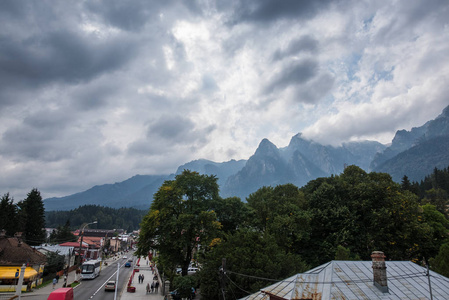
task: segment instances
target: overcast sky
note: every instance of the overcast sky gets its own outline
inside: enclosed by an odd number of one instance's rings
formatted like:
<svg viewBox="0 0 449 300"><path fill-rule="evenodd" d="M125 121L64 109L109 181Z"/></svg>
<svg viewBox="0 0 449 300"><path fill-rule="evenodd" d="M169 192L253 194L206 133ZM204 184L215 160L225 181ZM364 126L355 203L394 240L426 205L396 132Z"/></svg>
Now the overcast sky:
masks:
<svg viewBox="0 0 449 300"><path fill-rule="evenodd" d="M0 194L9 193L18 202L33 188L40 190L43 197L64 196L85 190L95 185L122 181L136 174L173 174L179 165L203 157L217 162L250 158L263 138L267 138L279 147L287 146L292 136L300 132L306 137L322 143L336 145L346 141L370 139L389 144L397 130L420 126L439 115L449 102L449 0L321 1L316 0L164 1L87 1L1 0L0 9Z"/></svg>

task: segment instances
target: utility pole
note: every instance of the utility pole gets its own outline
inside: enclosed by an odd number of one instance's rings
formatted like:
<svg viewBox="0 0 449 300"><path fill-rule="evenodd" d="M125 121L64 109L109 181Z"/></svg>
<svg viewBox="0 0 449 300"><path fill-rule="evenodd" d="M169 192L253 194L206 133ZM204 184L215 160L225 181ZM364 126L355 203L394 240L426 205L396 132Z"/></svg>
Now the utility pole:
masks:
<svg viewBox="0 0 449 300"><path fill-rule="evenodd" d="M21 295L22 287L26 266L24 263L21 268L21 269L17 285L16 290L16 296L18 296L18 299L21 299Z"/></svg>
<svg viewBox="0 0 449 300"><path fill-rule="evenodd" d="M121 261L117 261L117 273L116 278L115 289L114 300L118 299L117 298L117 293L119 278L120 262Z"/></svg>
<svg viewBox="0 0 449 300"><path fill-rule="evenodd" d="M426 274L428 278L429 289L430 293L430 300L433 300L433 298L431 284L430 273L429 269L429 265L427 261L426 262L427 270L427 274Z"/></svg>

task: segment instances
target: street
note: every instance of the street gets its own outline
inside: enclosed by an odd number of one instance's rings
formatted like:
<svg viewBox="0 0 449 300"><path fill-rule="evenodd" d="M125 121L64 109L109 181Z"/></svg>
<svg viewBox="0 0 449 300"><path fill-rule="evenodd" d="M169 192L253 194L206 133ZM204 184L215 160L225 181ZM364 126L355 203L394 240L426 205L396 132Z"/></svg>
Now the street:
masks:
<svg viewBox="0 0 449 300"><path fill-rule="evenodd" d="M106 282L111 280L116 281L117 271L117 264L120 264L119 278L117 294L117 299L118 299L123 290L126 292L127 281L133 268L125 268L124 265L128 259L121 258L114 261L108 260L108 266L103 266L100 274L97 278L90 280L82 280L80 285L74 288L74 298L78 300L98 299L101 300L110 300L114 299L114 292L107 292L103 289ZM46 300L51 290L46 294L39 293L35 294L31 293L22 295L22 298L29 300ZM128 257L133 258L135 263L136 258L132 256L132 253L129 253Z"/></svg>
<svg viewBox="0 0 449 300"><path fill-rule="evenodd" d="M129 278L132 268L125 268L124 265L126 263L126 259L121 259L113 263L102 270L100 275L96 279L90 280L82 280L81 285L74 289L74 298L78 300L86 299L99 299L103 300L114 299L114 292L104 290L104 286L109 280L116 281L117 271L117 264L120 264L119 279L117 287L117 295L121 295L122 289L126 289L127 279Z"/></svg>

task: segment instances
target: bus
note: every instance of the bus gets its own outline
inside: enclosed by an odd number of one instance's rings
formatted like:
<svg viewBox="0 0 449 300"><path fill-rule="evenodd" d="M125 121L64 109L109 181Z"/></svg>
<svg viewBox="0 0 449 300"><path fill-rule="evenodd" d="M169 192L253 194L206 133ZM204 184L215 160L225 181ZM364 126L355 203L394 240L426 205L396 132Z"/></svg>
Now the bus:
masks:
<svg viewBox="0 0 449 300"><path fill-rule="evenodd" d="M81 279L93 279L99 276L101 268L101 260L90 260L92 261L87 261L82 264L81 269Z"/></svg>

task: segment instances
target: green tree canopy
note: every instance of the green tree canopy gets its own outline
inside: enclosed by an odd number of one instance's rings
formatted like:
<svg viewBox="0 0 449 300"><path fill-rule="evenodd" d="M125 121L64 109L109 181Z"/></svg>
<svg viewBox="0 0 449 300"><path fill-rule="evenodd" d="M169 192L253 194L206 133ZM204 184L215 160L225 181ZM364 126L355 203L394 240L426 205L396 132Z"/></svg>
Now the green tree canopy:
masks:
<svg viewBox="0 0 449 300"><path fill-rule="evenodd" d="M299 249L301 243L308 239L310 232L310 222L311 216L306 208L306 201L303 193L297 187L292 184L287 184L274 187L263 187L248 197L247 201L250 212L248 223L252 227L262 232L266 232L275 236L278 244L291 251L295 249Z"/></svg>
<svg viewBox="0 0 449 300"><path fill-rule="evenodd" d="M274 236L268 233L261 234L260 232L248 229L241 229L217 243L206 253L204 259L199 261L202 263L202 269L199 275L201 283L201 293L203 298L208 299L222 299L221 284L223 279L226 284L225 294L232 295L230 298L235 299L248 295L241 290L255 292L261 288L268 285L270 281L254 278L257 277L276 280L280 280L308 269L308 267L301 258L300 256L286 251L285 248L278 245ZM219 271L222 265L222 258L226 258L225 274Z"/></svg>
<svg viewBox="0 0 449 300"><path fill-rule="evenodd" d="M449 243L445 243L440 247L438 255L433 259L429 260L431 265L433 270L444 276L449 277Z"/></svg>
<svg viewBox="0 0 449 300"><path fill-rule="evenodd" d="M197 248L199 244L208 245L212 239L217 236L221 225L217 220L215 212L209 209L218 198L218 185L215 176L202 175L186 170L181 174L176 176L174 181L165 181L156 194L150 208L141 225L141 231L138 243L138 253L145 256L151 247L159 250L162 267L166 269L173 269L177 265L181 265L183 276L187 274L187 270L191 261L193 250Z"/></svg>

